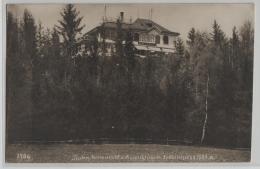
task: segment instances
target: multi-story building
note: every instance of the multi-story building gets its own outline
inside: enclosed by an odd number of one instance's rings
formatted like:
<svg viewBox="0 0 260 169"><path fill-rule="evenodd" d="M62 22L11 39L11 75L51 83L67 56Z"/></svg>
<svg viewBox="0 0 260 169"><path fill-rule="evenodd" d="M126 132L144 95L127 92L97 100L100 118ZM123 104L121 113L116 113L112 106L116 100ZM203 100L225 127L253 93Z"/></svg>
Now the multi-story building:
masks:
<svg viewBox="0 0 260 169"><path fill-rule="evenodd" d="M154 53L165 53L163 54L175 53L175 46L176 40L179 35L179 33L171 31L158 24L151 20L138 18L133 22L125 22L124 17L124 13L121 11L119 20L121 25L121 28L123 33L123 37L125 37L127 32L131 31L133 38L133 43L138 52L139 56L144 56L147 51ZM98 42L105 42L107 50L107 55L111 55L112 52L115 51L115 44L117 36L117 30L118 26L116 20L112 21L110 20L104 19L104 22L100 25L89 31L86 35L89 36L97 36ZM103 40L101 29L103 32L105 38ZM122 43L124 44L124 38Z"/></svg>

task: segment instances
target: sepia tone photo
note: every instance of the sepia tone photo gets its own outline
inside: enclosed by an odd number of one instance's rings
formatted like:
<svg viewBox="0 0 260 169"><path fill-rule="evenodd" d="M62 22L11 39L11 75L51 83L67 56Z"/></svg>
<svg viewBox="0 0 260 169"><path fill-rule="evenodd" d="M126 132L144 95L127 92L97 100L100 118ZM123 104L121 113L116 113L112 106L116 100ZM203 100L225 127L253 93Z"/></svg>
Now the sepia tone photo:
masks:
<svg viewBox="0 0 260 169"><path fill-rule="evenodd" d="M95 4L91 3L69 4L6 4L6 104L5 163L105 163L136 162L251 162L251 138L254 46L254 4L180 4L168 3L146 4L142 3L128 4Z"/></svg>

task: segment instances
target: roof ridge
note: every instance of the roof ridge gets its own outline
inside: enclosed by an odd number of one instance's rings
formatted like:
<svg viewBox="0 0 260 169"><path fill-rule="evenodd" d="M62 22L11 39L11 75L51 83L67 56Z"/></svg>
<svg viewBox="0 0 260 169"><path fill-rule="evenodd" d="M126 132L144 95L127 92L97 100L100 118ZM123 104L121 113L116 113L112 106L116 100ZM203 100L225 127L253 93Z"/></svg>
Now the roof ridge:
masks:
<svg viewBox="0 0 260 169"><path fill-rule="evenodd" d="M171 31L164 27L152 20L143 18L137 18L134 22L130 23L122 22L122 28L125 29L136 29L144 31L150 31L152 29L157 29L160 33L171 34L177 36L179 35L179 33ZM107 21L102 23L106 25L106 26L116 28L116 23L118 22L112 21ZM90 31L90 32L94 31L94 29ZM100 27L102 25L101 23ZM152 25L147 25L150 24Z"/></svg>

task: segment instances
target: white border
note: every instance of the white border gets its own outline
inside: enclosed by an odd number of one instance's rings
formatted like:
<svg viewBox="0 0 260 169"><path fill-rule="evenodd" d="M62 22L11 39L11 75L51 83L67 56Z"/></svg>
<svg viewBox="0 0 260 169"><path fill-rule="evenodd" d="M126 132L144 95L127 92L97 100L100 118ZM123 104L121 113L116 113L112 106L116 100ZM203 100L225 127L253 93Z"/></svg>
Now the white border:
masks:
<svg viewBox="0 0 260 169"><path fill-rule="evenodd" d="M82 168L83 166L89 168L95 167L96 168L113 168L117 167L119 168L124 167L128 168L133 167L142 168L147 167L166 168L170 167L187 168L207 167L214 168L229 168L235 166L239 168L247 168L260 167L260 133L258 130L260 127L260 104L258 103L260 100L260 60L259 56L260 52L260 11L260 1L256 0L222 0L218 1L214 0L160 0L131 0L133 1L125 0L44 0L3 0L0 7L0 13L1 17L0 22L0 51L1 55L0 64L0 70L2 71L0 74L0 89L0 110L2 113L0 124L2 127L0 139L0 167L6 167L11 168L18 167L22 167L26 168L30 167L37 168L48 168L52 167L59 168ZM251 163L184 163L119 163L103 163L95 164L91 163L77 164L5 164L4 160L5 138L5 70L5 65L6 61L5 54L5 30L6 4L9 3L255 3L255 24L254 65L254 70L253 105L252 138L251 159Z"/></svg>

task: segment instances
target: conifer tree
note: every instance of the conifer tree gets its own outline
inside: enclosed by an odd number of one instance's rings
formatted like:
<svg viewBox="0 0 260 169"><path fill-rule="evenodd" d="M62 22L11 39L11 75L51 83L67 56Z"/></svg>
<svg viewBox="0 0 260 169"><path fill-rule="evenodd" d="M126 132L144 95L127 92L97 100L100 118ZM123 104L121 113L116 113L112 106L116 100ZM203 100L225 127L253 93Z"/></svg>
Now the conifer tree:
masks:
<svg viewBox="0 0 260 169"><path fill-rule="evenodd" d="M191 28L191 29L188 34L188 38L187 43L191 48L193 46L195 42L195 38L196 34L195 28Z"/></svg>
<svg viewBox="0 0 260 169"><path fill-rule="evenodd" d="M24 89L25 92L23 96L25 101L24 105L28 109L23 111L27 112L27 117L28 121L27 124L25 128L28 127L28 132L29 136L27 137L32 137L33 127L33 112L39 108L40 98L41 93L40 92L40 82L41 78L40 71L41 73L40 66L40 59L37 54L37 49L36 28L35 21L31 13L26 9L24 11L22 25L21 23L22 44L20 44L22 47L22 52L21 52L23 59L23 64L25 71L25 76L26 74L24 81L25 84Z"/></svg>
<svg viewBox="0 0 260 169"><path fill-rule="evenodd" d="M178 38L176 44L176 50L177 54L181 57L183 57L184 53L184 45L182 39Z"/></svg>
<svg viewBox="0 0 260 169"><path fill-rule="evenodd" d="M8 29L6 36L6 55L7 53L6 60L6 104L6 138L7 142L8 142L14 139L15 137L13 133L18 133L18 132L22 133L20 129L22 128L15 122L18 120L22 120L19 117L20 111L24 111L22 107L23 107L19 101L19 99L23 99L21 94L20 94L23 89L22 88L24 85L25 71L22 63L23 63L22 57L19 57L19 53L21 52L21 47L19 46L20 36L19 26L17 20L10 11L7 14L7 31Z"/></svg>
<svg viewBox="0 0 260 169"><path fill-rule="evenodd" d="M232 30L232 38L230 40L231 50L230 57L229 61L230 59L230 63L232 67L232 69L236 69L237 71L238 67L238 62L239 56L238 58L239 52L239 48L240 44L239 39L239 35L236 27L234 26Z"/></svg>
<svg viewBox="0 0 260 169"><path fill-rule="evenodd" d="M132 72L134 68L135 64L135 48L133 43L133 39L131 30L130 29L128 33L127 31L126 40L125 38L125 43L124 52L126 57L125 60L126 58L127 67L128 71Z"/></svg>
<svg viewBox="0 0 260 169"><path fill-rule="evenodd" d="M65 60L64 67L65 67L64 78L65 87L67 87L69 81L70 81L73 70L72 59L74 58L77 51L78 44L77 41L77 37L81 32L85 25L81 26L81 22L83 18L84 17L79 17L79 13L76 9L74 5L70 4L67 4L61 13L62 18L63 19L58 21L60 25L56 26L59 33L62 37L63 43L64 56Z"/></svg>

